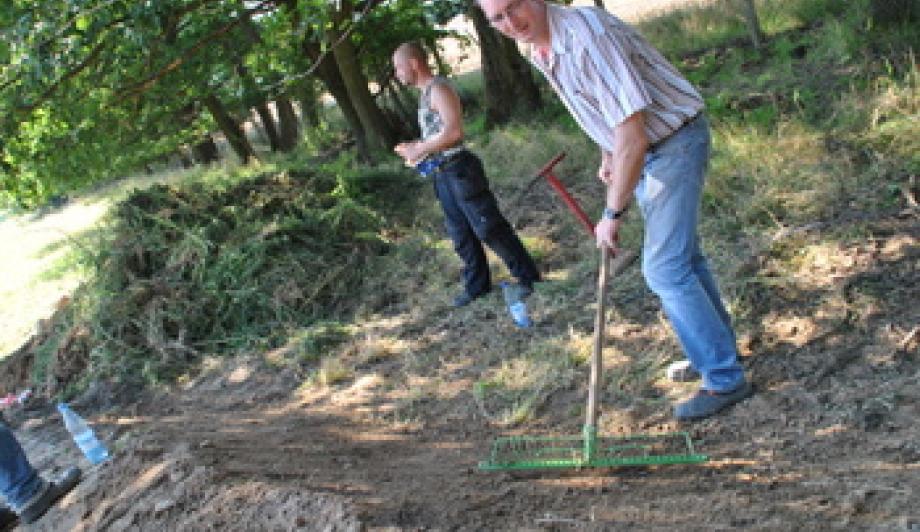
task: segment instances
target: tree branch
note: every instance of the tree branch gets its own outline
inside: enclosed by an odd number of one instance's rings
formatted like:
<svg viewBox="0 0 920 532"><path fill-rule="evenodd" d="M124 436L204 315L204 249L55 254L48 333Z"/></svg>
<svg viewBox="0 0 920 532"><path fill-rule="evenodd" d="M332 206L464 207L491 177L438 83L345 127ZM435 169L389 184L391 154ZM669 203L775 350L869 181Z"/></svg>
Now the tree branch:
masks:
<svg viewBox="0 0 920 532"><path fill-rule="evenodd" d="M272 93L279 87L309 76L315 71L331 52L347 38L351 35L351 34L373 8L384 0L367 0L357 20L353 21L331 45L320 53L314 60L313 64L303 72L283 79L267 88L265 93Z"/></svg>
<svg viewBox="0 0 920 532"><path fill-rule="evenodd" d="M40 49L60 41L65 31L73 25L80 17L90 15L95 12L109 6L120 0L108 0L88 9L77 13L72 16L55 31L51 36L40 43L35 49ZM0 86L0 90L4 89L22 78L21 64L20 62L18 72L10 79L5 80ZM117 23L124 21L124 18L118 18L107 25L103 30L107 30Z"/></svg>
<svg viewBox="0 0 920 532"><path fill-rule="evenodd" d="M102 38L94 47L83 61L65 73L42 93L37 100L31 103L20 106L16 109L22 112L30 112L43 103L53 95L62 84L76 76L96 61L107 42L106 38Z"/></svg>
<svg viewBox="0 0 920 532"><path fill-rule="evenodd" d="M271 5L271 2L263 2L254 8L246 10L243 14L226 25L213 31L186 50L178 57L147 78L132 85L118 90L116 97L120 99L144 92L149 89L167 74L179 68L191 58L195 56L199 50L209 44L216 38L227 33L245 21L253 14L267 12L266 6Z"/></svg>

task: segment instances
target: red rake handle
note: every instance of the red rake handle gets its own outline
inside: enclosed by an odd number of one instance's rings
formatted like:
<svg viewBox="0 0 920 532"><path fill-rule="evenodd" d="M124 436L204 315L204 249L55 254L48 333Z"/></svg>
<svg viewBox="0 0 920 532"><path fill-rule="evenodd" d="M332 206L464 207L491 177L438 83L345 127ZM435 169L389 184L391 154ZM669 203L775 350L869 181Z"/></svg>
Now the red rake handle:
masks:
<svg viewBox="0 0 920 532"><path fill-rule="evenodd" d="M565 203L586 229L591 237L594 238L594 225L576 201L553 173L553 167L566 156L565 152L561 152L556 156L539 171L538 175L543 175L554 189L559 193Z"/></svg>

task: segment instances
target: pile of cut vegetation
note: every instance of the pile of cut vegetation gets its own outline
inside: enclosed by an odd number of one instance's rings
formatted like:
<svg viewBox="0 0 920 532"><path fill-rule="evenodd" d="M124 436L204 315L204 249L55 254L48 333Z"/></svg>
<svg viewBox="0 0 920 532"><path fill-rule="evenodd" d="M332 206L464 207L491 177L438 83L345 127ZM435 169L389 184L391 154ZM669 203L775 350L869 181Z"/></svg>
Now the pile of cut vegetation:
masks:
<svg viewBox="0 0 920 532"><path fill-rule="evenodd" d="M33 376L46 383L48 395L62 392L91 376L155 382L172 379L204 354L223 354L276 347L305 330L346 316L353 311L370 260L388 249L379 229L392 224L393 206L405 209L407 200L393 201L408 176L384 170L340 171L319 168L267 172L241 181L199 182L180 185L159 185L135 192L111 209L96 248L88 252L93 274L55 318L50 330L35 349Z"/></svg>

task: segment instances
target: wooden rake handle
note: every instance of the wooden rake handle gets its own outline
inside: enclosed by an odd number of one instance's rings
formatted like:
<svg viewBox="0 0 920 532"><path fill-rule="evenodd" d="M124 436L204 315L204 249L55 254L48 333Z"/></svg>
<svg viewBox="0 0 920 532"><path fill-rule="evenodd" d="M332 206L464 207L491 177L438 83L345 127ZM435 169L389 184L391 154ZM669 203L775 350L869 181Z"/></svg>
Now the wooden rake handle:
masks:
<svg viewBox="0 0 920 532"><path fill-rule="evenodd" d="M590 372L585 427L596 427L598 408L598 402L601 392L603 368L602 352L605 339L607 275L616 276L626 269L637 257L637 252L630 250L620 250L611 262L611 251L605 247L600 249L600 264L597 285L597 305L594 329L594 341ZM552 159L538 172L537 176L544 176L585 228L592 239L595 237L593 224L577 202L553 173L554 167L566 156L562 151Z"/></svg>
<svg viewBox="0 0 920 532"><path fill-rule="evenodd" d="M600 265L598 277L597 296L597 307L595 319L594 342L591 360L586 418L586 426L595 427L597 418L598 402L601 392L603 370L602 353L605 340L606 306L607 281L609 276L614 277L626 270L639 255L633 250L622 250L611 260L610 249L605 247L600 249Z"/></svg>

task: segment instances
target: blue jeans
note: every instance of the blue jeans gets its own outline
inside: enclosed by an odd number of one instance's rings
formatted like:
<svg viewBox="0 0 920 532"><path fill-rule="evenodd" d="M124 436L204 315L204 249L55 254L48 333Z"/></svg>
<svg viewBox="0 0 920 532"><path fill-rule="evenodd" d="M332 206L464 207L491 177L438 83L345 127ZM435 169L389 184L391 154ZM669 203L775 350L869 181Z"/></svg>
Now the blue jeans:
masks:
<svg viewBox="0 0 920 532"><path fill-rule="evenodd" d="M21 446L9 429L0 421L0 494L14 511L18 511L45 487L45 482L38 474L28 461Z"/></svg>
<svg viewBox="0 0 920 532"><path fill-rule="evenodd" d="M434 173L434 190L445 215L445 226L453 242L455 250L464 263L463 278L465 291L471 296L478 296L491 290L490 274L483 243L489 246L503 261L511 273L521 284L529 286L540 280L540 274L534 262L510 224L500 212L496 199L489 188L481 160L471 152L463 151Z"/></svg>
<svg viewBox="0 0 920 532"><path fill-rule="evenodd" d="M732 391L744 383L745 377L738 359L735 334L715 281L700 247L698 232L699 207L710 155L710 136L708 120L701 114L663 141L648 150L642 176L634 193L645 222L642 270L648 286L661 300L664 311L671 323L689 361L702 375L704 389L719 392Z"/></svg>

